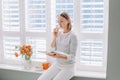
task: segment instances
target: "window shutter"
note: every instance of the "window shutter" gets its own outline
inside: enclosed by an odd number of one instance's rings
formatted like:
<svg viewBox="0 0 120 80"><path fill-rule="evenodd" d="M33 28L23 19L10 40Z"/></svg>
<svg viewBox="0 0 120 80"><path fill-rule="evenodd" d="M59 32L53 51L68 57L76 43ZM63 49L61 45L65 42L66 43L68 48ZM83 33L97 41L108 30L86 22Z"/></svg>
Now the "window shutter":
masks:
<svg viewBox="0 0 120 80"><path fill-rule="evenodd" d="M3 40L4 46L3 44L4 50L4 58L7 59L15 59L15 54L14 56L15 50L15 46L20 45L20 38L18 37L7 37L7 36L3 38Z"/></svg>
<svg viewBox="0 0 120 80"><path fill-rule="evenodd" d="M102 71L106 70L104 69L106 65L105 60L106 60L107 48L107 42L106 44L107 40L107 31L104 30L106 30L108 26L106 25L107 21L106 17L105 16L107 15L105 15L107 11L105 5L105 1L103 0L80 0L80 40L79 38L80 44L80 60L79 58L81 70L86 70L99 71L104 70Z"/></svg>
<svg viewBox="0 0 120 80"><path fill-rule="evenodd" d="M80 12L81 26L80 24L82 32L89 33L103 33L105 26L104 22L105 20L105 16L104 18L105 14L105 7L104 0L80 0L80 8L81 8Z"/></svg>
<svg viewBox="0 0 120 80"><path fill-rule="evenodd" d="M104 57L103 59L104 54L103 50L105 49L103 49L104 45L103 47L103 42L98 40L94 41L96 40L85 40L87 41L83 40L85 41L81 41L80 46L81 46L80 51L81 56L80 57L80 62L82 65L91 66L103 66L103 61Z"/></svg>
<svg viewBox="0 0 120 80"><path fill-rule="evenodd" d="M20 16L19 11L19 0L3 0L2 5L2 15L3 29L5 31L20 31L20 21L19 23L20 19L19 14Z"/></svg>
<svg viewBox="0 0 120 80"><path fill-rule="evenodd" d="M27 37L27 42L26 40L27 44L31 44L31 45L33 48L33 52L32 59L35 61L46 61L47 59L47 57L45 53L41 53L46 51L46 39L41 38L37 38Z"/></svg>
<svg viewBox="0 0 120 80"><path fill-rule="evenodd" d="M3 0L1 1L2 3L2 30L3 36L2 34L3 38L3 41L2 39L3 43L3 52L4 50L3 58L6 59L11 59L11 60L15 59L14 53L15 51L15 47L16 45L20 45L20 36L19 38L17 34L14 33L18 32L19 34L20 30L20 16L19 12L20 12L19 4L19 0Z"/></svg>
<svg viewBox="0 0 120 80"><path fill-rule="evenodd" d="M46 42L48 38L47 33L48 35L47 28L46 22L47 24L46 15L47 17L46 12L46 0L26 0L26 3L25 8L26 6L25 13L25 20L26 22L25 27L26 31L25 29L26 34L29 34L27 35L26 36L26 42L27 44L31 44L33 48L33 53L32 60L37 61L46 61L47 59L47 58L46 54L41 52L42 50L43 52L48 50L46 50L47 44L47 42Z"/></svg>
<svg viewBox="0 0 120 80"><path fill-rule="evenodd" d="M72 19L72 21L74 17L72 16L74 15L73 12L74 4L73 0L56 0L56 16L62 12L64 11L68 13Z"/></svg>
<svg viewBox="0 0 120 80"><path fill-rule="evenodd" d="M29 32L46 32L46 0L26 0L26 5L27 3L26 8L26 31Z"/></svg>
<svg viewBox="0 0 120 80"><path fill-rule="evenodd" d="M52 27L51 27L52 29L52 31L55 26L57 27L58 25L58 21L57 16L62 12L67 12L69 14L72 21L72 25L73 25L74 13L74 0L55 0L51 1L52 5L51 4L52 8L52 13L51 11L52 15L51 13L52 20L51 18ZM54 6L53 7L53 5L54 5ZM54 10L54 11L53 12L53 10Z"/></svg>

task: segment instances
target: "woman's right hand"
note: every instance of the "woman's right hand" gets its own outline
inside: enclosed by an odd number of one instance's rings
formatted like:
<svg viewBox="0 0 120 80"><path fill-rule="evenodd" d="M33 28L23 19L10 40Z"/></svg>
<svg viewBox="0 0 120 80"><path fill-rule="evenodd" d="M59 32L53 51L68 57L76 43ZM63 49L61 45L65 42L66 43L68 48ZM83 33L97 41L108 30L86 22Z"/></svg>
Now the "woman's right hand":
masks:
<svg viewBox="0 0 120 80"><path fill-rule="evenodd" d="M57 37L58 36L59 28L54 28L53 33L54 37Z"/></svg>

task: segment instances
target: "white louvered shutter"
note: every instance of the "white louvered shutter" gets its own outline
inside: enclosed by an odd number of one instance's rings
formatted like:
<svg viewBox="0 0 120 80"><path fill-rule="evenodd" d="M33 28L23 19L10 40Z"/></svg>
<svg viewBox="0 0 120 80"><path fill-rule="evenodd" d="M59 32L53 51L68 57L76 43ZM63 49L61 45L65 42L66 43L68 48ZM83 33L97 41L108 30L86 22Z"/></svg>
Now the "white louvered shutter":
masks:
<svg viewBox="0 0 120 80"><path fill-rule="evenodd" d="M4 38L3 44L4 42L3 48L4 46L4 58L7 59L16 59L14 54L15 52L15 46L20 45L20 38L18 37L4 37L3 40Z"/></svg>
<svg viewBox="0 0 120 80"><path fill-rule="evenodd" d="M56 0L56 16L60 14L60 13L64 11L68 13L73 21L74 18L74 14L73 12L74 6L74 0Z"/></svg>
<svg viewBox="0 0 120 80"><path fill-rule="evenodd" d="M82 65L91 66L103 66L103 60L104 58L103 59L104 53L103 49L104 50L103 46L104 48L102 40L101 41L99 40L94 40L90 39L92 40L88 40L84 39L86 40L81 41L80 46L81 46L80 53L81 54L80 58L80 62Z"/></svg>
<svg viewBox="0 0 120 80"><path fill-rule="evenodd" d="M3 0L2 3L2 15L3 29L5 31L20 31L20 25L19 21L20 19L19 14L20 16L19 11L19 0Z"/></svg>
<svg viewBox="0 0 120 80"><path fill-rule="evenodd" d="M31 32L46 32L46 0L26 0L26 31Z"/></svg>
<svg viewBox="0 0 120 80"><path fill-rule="evenodd" d="M67 12L69 14L72 21L72 25L73 25L74 13L74 0L55 0L51 1L52 6L51 4L52 8L51 7L52 13L51 11L52 15L51 13L52 18L51 21L52 25L52 29L56 26L58 26L58 17L57 16L62 12ZM53 10L54 10L54 11L53 12Z"/></svg>
<svg viewBox="0 0 120 80"><path fill-rule="evenodd" d="M46 61L47 57L45 53L41 53L45 51L46 51L46 39L41 38L37 38L27 37L27 44L31 44L31 45L33 48L33 52L32 59L35 61Z"/></svg>
<svg viewBox="0 0 120 80"><path fill-rule="evenodd" d="M19 33L20 31L20 21L19 6L19 0L2 0L2 26L3 40L3 53L4 51L3 57L4 59L8 59L12 60L15 59L14 53L15 49L16 44L17 45L20 45L20 38L17 34ZM17 33L16 35L16 31Z"/></svg>
<svg viewBox="0 0 120 80"><path fill-rule="evenodd" d="M107 20L106 16L109 16L105 14L107 13L107 11L105 0L80 0L80 40L79 38L80 42L80 58L79 58L81 70L85 70L100 71L105 70L106 63L105 60L106 62L107 46L107 32L106 30L108 26L105 24L107 24Z"/></svg>
<svg viewBox="0 0 120 80"><path fill-rule="evenodd" d="M45 52L46 51L47 43L47 41L46 43L48 36L47 38L48 34L47 36L47 31L46 22L47 24L46 17L46 0L26 0L26 4L25 7L26 5L25 15L25 19L26 23L25 27L26 31L25 29L27 35L26 36L26 42L27 44L31 44L33 48L33 53L32 60L37 61L46 61L47 59L47 57L45 53L42 53L43 50Z"/></svg>
<svg viewBox="0 0 120 80"><path fill-rule="evenodd" d="M103 33L105 25L104 23L105 19L105 7L104 0L80 0L80 9L81 7L80 13L81 17L80 15L81 19L80 17L81 21L81 28L82 32L91 33Z"/></svg>

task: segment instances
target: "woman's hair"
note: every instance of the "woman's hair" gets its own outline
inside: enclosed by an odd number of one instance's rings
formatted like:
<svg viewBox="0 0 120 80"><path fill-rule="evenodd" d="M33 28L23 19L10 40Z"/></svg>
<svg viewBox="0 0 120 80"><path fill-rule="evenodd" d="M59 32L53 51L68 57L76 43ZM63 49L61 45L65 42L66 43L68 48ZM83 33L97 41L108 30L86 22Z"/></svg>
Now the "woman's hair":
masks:
<svg viewBox="0 0 120 80"><path fill-rule="evenodd" d="M59 16L63 17L64 18L69 21L68 25L68 29L71 30L72 28L71 20L70 17L67 12L62 12L62 14L61 12Z"/></svg>

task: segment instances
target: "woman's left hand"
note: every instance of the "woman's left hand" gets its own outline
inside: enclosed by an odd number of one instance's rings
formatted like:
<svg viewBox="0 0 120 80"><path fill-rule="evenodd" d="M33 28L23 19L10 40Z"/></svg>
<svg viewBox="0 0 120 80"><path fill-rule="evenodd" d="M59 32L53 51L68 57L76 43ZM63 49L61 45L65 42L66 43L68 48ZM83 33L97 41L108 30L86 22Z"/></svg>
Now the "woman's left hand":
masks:
<svg viewBox="0 0 120 80"><path fill-rule="evenodd" d="M50 53L46 55L56 58L67 59L67 56L63 55L60 55L56 53L52 54Z"/></svg>
<svg viewBox="0 0 120 80"><path fill-rule="evenodd" d="M56 54L56 55L52 57L56 58L67 59L67 56L63 55Z"/></svg>

